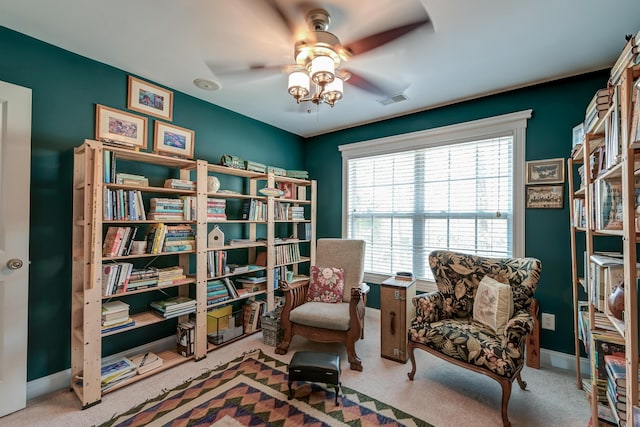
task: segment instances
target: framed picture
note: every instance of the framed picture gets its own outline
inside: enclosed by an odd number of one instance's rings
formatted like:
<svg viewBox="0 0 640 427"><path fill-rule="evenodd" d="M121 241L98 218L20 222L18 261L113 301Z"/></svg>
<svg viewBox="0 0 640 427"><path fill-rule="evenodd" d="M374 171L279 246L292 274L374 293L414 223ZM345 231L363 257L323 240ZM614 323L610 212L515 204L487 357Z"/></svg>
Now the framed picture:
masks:
<svg viewBox="0 0 640 427"><path fill-rule="evenodd" d="M526 208L562 208L564 196L563 194L564 186L562 185L557 185L553 186L531 186L527 187L526 196Z"/></svg>
<svg viewBox="0 0 640 427"><path fill-rule="evenodd" d="M155 121L154 136L154 153L186 158L191 159L194 153L194 131L159 121Z"/></svg>
<svg viewBox="0 0 640 427"><path fill-rule="evenodd" d="M564 183L565 180L564 175L564 158L557 158L555 159L551 159L526 162L526 184L530 185L535 184L557 184Z"/></svg>
<svg viewBox="0 0 640 427"><path fill-rule="evenodd" d="M99 141L111 141L128 148L147 148L147 118L101 105L96 103L96 117L95 138Z"/></svg>
<svg viewBox="0 0 640 427"><path fill-rule="evenodd" d="M147 82L146 82L129 75L128 82L128 93L127 108L132 110L150 115L170 121L172 120L172 116L173 92Z"/></svg>

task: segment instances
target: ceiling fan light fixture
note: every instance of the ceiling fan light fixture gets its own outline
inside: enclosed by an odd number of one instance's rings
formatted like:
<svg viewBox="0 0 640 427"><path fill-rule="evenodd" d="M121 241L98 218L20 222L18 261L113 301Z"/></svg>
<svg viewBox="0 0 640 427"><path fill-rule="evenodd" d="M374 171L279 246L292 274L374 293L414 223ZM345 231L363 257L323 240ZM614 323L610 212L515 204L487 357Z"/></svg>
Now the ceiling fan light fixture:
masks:
<svg viewBox="0 0 640 427"><path fill-rule="evenodd" d="M201 78L198 78L194 79L193 84L197 87L204 90L213 91L217 90L221 87L219 83L211 80Z"/></svg>
<svg viewBox="0 0 640 427"><path fill-rule="evenodd" d="M289 74L288 85L288 92L299 102L303 98L309 94L310 83L309 77L305 72L301 71L294 71Z"/></svg>
<svg viewBox="0 0 640 427"><path fill-rule="evenodd" d="M335 77L335 65L334 61L331 57L322 55L324 56L317 56L312 59L310 67L310 75L313 82L319 85L325 85L332 82Z"/></svg>
<svg viewBox="0 0 640 427"><path fill-rule="evenodd" d="M335 102L341 99L343 95L343 81L340 77L335 77L333 81L325 86L322 95L322 99L332 107L334 106Z"/></svg>

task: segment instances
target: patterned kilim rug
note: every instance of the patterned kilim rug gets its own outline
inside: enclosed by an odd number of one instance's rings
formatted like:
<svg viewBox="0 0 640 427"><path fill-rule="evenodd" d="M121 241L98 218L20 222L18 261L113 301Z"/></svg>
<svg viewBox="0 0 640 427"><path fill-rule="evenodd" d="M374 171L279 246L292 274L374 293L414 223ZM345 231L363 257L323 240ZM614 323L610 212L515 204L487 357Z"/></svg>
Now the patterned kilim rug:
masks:
<svg viewBox="0 0 640 427"><path fill-rule="evenodd" d="M341 387L340 405L336 407L333 386L298 382L293 383L295 398L288 401L287 365L265 354L260 349L246 354L214 370L187 382L106 422L101 426L205 426L226 427L249 426L365 426L409 426L434 427L429 424L410 415L347 387Z"/></svg>

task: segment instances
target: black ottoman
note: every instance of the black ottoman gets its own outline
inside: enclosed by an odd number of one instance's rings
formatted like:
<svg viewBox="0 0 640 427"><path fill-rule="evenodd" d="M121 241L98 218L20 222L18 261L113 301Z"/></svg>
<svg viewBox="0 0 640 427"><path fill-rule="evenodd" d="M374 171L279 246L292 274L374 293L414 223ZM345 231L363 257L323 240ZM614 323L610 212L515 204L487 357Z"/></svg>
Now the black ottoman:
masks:
<svg viewBox="0 0 640 427"><path fill-rule="evenodd" d="M334 385L335 391L335 402L338 406L338 401L340 382L340 358L339 354L319 352L303 351L299 351L294 354L288 367L288 374L289 400L293 398L292 381L299 381L317 382Z"/></svg>

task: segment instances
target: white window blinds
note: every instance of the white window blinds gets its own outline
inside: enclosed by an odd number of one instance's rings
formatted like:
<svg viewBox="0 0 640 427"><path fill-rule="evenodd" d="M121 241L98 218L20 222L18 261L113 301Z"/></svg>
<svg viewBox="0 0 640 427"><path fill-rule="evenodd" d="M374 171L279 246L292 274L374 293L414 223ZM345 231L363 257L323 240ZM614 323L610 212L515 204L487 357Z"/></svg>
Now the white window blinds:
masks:
<svg viewBox="0 0 640 427"><path fill-rule="evenodd" d="M399 271L413 271L418 278L432 279L428 264L428 254L434 249L446 249L495 257L511 256L513 206L512 191L513 170L512 163L513 137L507 136L491 139L354 159L348 162L349 196L348 236L363 239L367 242L365 271L384 274Z"/></svg>

